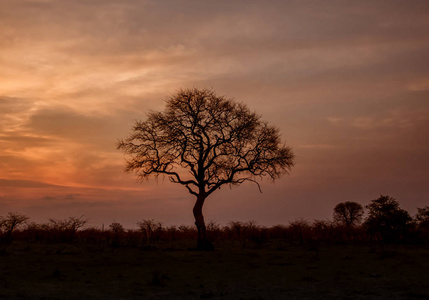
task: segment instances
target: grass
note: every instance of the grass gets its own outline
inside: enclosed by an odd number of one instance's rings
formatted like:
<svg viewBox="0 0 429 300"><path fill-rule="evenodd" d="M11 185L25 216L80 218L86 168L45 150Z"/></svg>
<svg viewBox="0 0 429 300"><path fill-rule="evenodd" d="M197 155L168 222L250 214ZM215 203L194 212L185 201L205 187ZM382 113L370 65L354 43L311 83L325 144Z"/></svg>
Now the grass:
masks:
<svg viewBox="0 0 429 300"><path fill-rule="evenodd" d="M187 250L194 242L171 246L161 244L145 249L127 247L117 248L92 245L54 244L32 244L17 242L0 248L0 299L429 299L429 249L421 246L392 246L388 249L376 248L365 245L326 245L308 246L272 244L257 248L242 248L239 244L231 241L218 243L215 251L203 252Z"/></svg>

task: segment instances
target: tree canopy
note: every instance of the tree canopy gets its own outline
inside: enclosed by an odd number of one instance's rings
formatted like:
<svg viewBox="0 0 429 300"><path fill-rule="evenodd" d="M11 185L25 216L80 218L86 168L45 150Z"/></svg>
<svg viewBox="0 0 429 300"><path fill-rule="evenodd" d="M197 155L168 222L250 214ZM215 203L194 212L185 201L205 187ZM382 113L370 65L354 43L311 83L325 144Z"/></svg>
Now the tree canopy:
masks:
<svg viewBox="0 0 429 300"><path fill-rule="evenodd" d="M356 202L348 201L337 204L334 209L334 220L347 226L353 226L357 225L361 222L363 214L363 209L362 205Z"/></svg>
<svg viewBox="0 0 429 300"><path fill-rule="evenodd" d="M125 166L127 171L136 171L139 178L144 179L152 175L167 175L172 182L179 183L186 186L190 193L197 196L203 189L207 196L224 184L239 184L247 180L254 181L256 177L268 175L271 179L276 179L283 173L287 172L293 165L293 154L290 148L282 145L278 128L271 126L266 122L260 120L260 116L252 112L243 104L234 102L222 96L217 96L212 90L182 90L168 98L165 112L150 112L146 121L136 121L132 134L127 138L119 142L118 147L130 156ZM181 168L187 169L192 178L185 178L186 176L178 171Z"/></svg>
<svg viewBox="0 0 429 300"><path fill-rule="evenodd" d="M381 195L378 199L372 200L370 204L365 207L368 209L368 216L365 222L369 233L374 236L378 234L383 241L393 241L402 238L412 220L408 212L400 208L398 202L393 198L387 195L385 196Z"/></svg>

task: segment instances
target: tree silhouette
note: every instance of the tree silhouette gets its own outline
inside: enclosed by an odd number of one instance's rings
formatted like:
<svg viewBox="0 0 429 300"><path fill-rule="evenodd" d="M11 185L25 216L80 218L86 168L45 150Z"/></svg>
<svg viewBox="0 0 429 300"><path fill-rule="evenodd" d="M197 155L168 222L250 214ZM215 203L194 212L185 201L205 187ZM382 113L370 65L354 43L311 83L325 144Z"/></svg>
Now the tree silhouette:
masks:
<svg viewBox="0 0 429 300"><path fill-rule="evenodd" d="M47 226L52 232L55 236L58 241L67 242L72 242L74 239L78 230L84 226L88 221L88 219L83 219L84 215L79 217L70 217L66 219L57 219L49 218L49 222Z"/></svg>
<svg viewBox="0 0 429 300"><path fill-rule="evenodd" d="M18 213L13 212L9 212L7 216L4 218L0 218L0 229L5 231L5 237L7 242L11 242L13 238L13 232L18 228L22 226L28 219L30 218L26 216Z"/></svg>
<svg viewBox="0 0 429 300"><path fill-rule="evenodd" d="M391 242L392 241L396 241L404 235L412 219L407 211L399 208L399 203L393 198L389 196L385 196L381 195L378 199L372 200L370 204L365 207L369 210L369 214L365 222L368 232L372 236L379 235L383 241Z"/></svg>
<svg viewBox="0 0 429 300"><path fill-rule="evenodd" d="M152 175L156 176L163 175L167 176L171 182L180 184L187 188L188 192L196 197L193 212L198 233L198 247L203 249L212 247L206 236L206 228L202 212L203 205L207 197L224 185L238 185L246 181L256 182L257 177L267 176L274 180L291 169L294 156L292 150L281 142L279 129L261 120L259 115L253 113L243 104L234 102L210 90L193 88L178 91L167 100L165 112L150 112L145 121L136 121L132 134L118 143L118 149L123 150L128 157L126 164L126 171L135 171L139 179L143 180Z"/></svg>
<svg viewBox="0 0 429 300"><path fill-rule="evenodd" d="M422 208L417 208L417 213L415 217L415 221L417 226L417 229L424 241L429 241L429 206L426 206Z"/></svg>
<svg viewBox="0 0 429 300"><path fill-rule="evenodd" d="M359 224L361 222L363 214L363 208L361 204L355 202L347 201L337 204L334 209L334 219L335 221L344 225L347 227L352 227Z"/></svg>
<svg viewBox="0 0 429 300"><path fill-rule="evenodd" d="M112 233L112 238L111 245L115 247L121 245L121 241L125 233L125 229L121 223L115 222L111 224L110 223L109 228Z"/></svg>
<svg viewBox="0 0 429 300"><path fill-rule="evenodd" d="M144 220L138 222L137 224L141 231L144 233L146 242L149 243L153 240L153 235L162 230L162 224L152 219L153 220L147 219L142 219Z"/></svg>
<svg viewBox="0 0 429 300"><path fill-rule="evenodd" d="M429 206L426 206L422 208L417 208L417 213L415 218L418 226L429 230Z"/></svg>

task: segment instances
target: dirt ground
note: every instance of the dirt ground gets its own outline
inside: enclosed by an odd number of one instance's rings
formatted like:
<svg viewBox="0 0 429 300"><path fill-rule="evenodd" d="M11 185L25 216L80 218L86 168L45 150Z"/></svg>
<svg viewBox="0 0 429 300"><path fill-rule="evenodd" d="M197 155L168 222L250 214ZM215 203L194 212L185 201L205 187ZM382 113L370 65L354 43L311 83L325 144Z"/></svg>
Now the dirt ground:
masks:
<svg viewBox="0 0 429 300"><path fill-rule="evenodd" d="M327 245L317 246L281 245L258 248L244 248L239 243L218 244L215 251L203 252L189 250L186 245L175 247L157 246L143 249L102 247L93 245L66 245L14 244L0 247L0 299L392 299L429 299L429 250L427 246L391 246L387 249L368 245Z"/></svg>

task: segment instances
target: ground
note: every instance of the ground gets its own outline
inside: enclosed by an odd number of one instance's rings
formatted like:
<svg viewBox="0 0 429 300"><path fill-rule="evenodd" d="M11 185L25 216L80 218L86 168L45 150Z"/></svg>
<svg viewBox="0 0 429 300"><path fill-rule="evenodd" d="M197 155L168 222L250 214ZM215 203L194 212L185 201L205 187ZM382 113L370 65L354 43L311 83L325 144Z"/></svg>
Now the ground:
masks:
<svg viewBox="0 0 429 300"><path fill-rule="evenodd" d="M259 247L243 247L242 243L227 242L218 244L215 251L203 252L188 249L186 243L179 246L158 245L144 248L120 247L103 247L99 245L45 244L32 244L16 243L0 247L0 299L391 299L429 299L429 248L425 246L393 246L385 247L370 245L289 245L280 243Z"/></svg>

